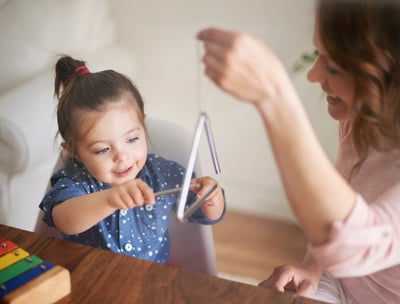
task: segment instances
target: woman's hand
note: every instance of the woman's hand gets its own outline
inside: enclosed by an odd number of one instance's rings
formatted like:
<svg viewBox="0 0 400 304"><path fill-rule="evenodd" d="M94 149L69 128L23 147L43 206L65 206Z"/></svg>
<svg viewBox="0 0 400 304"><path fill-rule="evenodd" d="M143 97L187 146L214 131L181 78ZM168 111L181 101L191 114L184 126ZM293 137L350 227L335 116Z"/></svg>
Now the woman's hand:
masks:
<svg viewBox="0 0 400 304"><path fill-rule="evenodd" d="M121 185L116 186L108 190L107 201L110 206L116 209L128 209L132 208L146 204L155 204L155 199L153 191L145 182L139 179L135 179L127 182Z"/></svg>
<svg viewBox="0 0 400 304"><path fill-rule="evenodd" d="M220 87L225 91L239 99L247 101L256 104L264 100L276 99L282 92L282 84L281 80L284 80L283 85L286 85L287 74L278 58L258 39L243 33L231 31L227 31L215 28L210 28L202 31L197 34L197 38L204 42L205 53L203 59L205 66L205 73Z"/></svg>
<svg viewBox="0 0 400 304"><path fill-rule="evenodd" d="M299 267L295 267L290 265L281 265L283 266L276 267L270 277L265 280L260 282L258 286L274 289L282 292L287 291L293 291L295 294L295 296L309 296L313 294L317 291L318 286L321 276L321 272L315 268L311 268L304 266Z"/></svg>
<svg viewBox="0 0 400 304"><path fill-rule="evenodd" d="M211 220L216 220L222 215L224 208L224 198L221 187L219 185L205 200L202 204L201 209L204 215ZM209 177L201 177L199 178L192 179L191 184L197 184L201 187L195 187L191 188L191 191L196 193L197 200L200 197L215 184L218 184L213 178Z"/></svg>

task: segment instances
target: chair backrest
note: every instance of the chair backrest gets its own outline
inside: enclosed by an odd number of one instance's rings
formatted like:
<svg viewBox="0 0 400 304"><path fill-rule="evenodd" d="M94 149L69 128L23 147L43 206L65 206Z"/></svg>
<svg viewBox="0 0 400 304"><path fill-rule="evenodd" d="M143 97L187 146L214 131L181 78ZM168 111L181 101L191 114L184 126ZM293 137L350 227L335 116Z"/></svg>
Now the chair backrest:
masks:
<svg viewBox="0 0 400 304"><path fill-rule="evenodd" d="M170 265L192 271L200 272L215 276L217 273L215 249L212 231L212 226L189 223L180 223L177 219L175 214L172 214L169 225L170 239L170 257L168 263ZM192 134L188 130L181 126L168 121L152 117L146 118L146 125L148 133L148 152L158 154L166 158L177 162L183 166L186 166L190 151L192 142ZM41 209L36 222L35 231L48 236L57 237L61 237L60 233L54 228L48 226L42 221L43 213ZM53 171L54 172L63 166L63 160L65 156L60 155ZM197 162L195 168L197 176L201 175L199 162Z"/></svg>

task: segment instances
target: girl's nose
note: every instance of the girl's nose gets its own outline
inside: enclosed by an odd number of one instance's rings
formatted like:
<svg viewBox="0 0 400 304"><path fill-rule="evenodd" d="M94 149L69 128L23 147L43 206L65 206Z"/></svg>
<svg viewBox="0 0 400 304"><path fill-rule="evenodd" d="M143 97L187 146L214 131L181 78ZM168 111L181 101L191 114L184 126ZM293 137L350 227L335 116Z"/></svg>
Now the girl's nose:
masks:
<svg viewBox="0 0 400 304"><path fill-rule="evenodd" d="M126 151L122 150L117 150L114 156L114 161L116 162L120 162L124 161L127 157L128 153Z"/></svg>

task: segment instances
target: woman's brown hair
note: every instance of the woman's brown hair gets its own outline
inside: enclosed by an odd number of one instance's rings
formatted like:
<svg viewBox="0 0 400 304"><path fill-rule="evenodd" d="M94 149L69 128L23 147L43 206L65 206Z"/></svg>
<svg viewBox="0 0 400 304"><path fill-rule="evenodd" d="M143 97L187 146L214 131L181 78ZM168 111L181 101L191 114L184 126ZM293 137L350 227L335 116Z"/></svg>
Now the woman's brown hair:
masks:
<svg viewBox="0 0 400 304"><path fill-rule="evenodd" d="M354 164L353 171L357 171L367 157L371 149L378 151L387 151L400 147L400 0L317 0L316 13L316 21L322 42L332 60L345 71L352 75L355 81L355 100L353 104L354 119L352 123L352 134L354 145L359 157L358 162ZM387 144L382 145L382 136Z"/></svg>

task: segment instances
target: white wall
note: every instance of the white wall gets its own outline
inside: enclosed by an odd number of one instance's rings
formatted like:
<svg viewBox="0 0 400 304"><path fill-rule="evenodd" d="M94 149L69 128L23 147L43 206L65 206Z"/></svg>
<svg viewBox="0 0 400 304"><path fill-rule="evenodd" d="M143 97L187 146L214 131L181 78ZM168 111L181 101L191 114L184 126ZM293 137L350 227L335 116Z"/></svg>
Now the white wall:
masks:
<svg viewBox="0 0 400 304"><path fill-rule="evenodd" d="M54 91L54 65L57 59L57 54L66 54L89 61L91 70L95 71L113 68L126 74L135 70L132 53L114 42L114 23L109 6L110 0L72 0L66 1L44 0L0 0L0 90L0 223L18 227L24 229L33 230L39 210L38 206L43 197L52 170L59 153L59 145L53 140L56 133L56 125Z"/></svg>
<svg viewBox="0 0 400 304"><path fill-rule="evenodd" d="M236 101L221 92L203 76L200 60L201 48L195 37L198 31L209 26L216 26L250 33L261 38L277 53L288 68L298 59L302 52L312 50L313 0L229 0L172 0L168 1L156 0L137 1L123 0L116 0L112 2L117 20L116 32L118 40L129 48L135 56L137 68L134 74L130 75L145 97L147 114L170 119L187 126L190 130L194 128L199 111L206 111L211 119L222 169L222 174L217 177L226 191L229 208L246 212L292 220L292 215L285 198L267 138L257 113L251 106ZM293 75L294 84L297 88L323 146L333 160L336 148L336 123L330 120L326 112L326 107L318 85L311 85L306 82L305 73ZM200 153L205 174L214 176L210 158L205 141Z"/></svg>
<svg viewBox="0 0 400 304"><path fill-rule="evenodd" d="M92 69L93 59L106 57L125 64L119 71L127 73L136 82L146 101L146 110L149 115L166 118L180 123L193 131L199 111L206 111L211 119L223 174L217 177L225 189L229 208L251 213L288 219L293 218L285 198L266 135L258 115L251 106L234 100L217 89L203 74L200 60L202 49L194 37L198 31L209 26L215 26L248 32L263 39L281 58L288 70L303 52L312 50L313 0L201 0L157 0L135 1L129 0L77 1L66 1L43 0L34 3L28 0L0 1L0 21L4 22L0 35L7 43L0 50L3 68L0 73L0 91L7 89L22 79L26 79L43 69L50 73L54 53L84 54L85 48L93 58L83 56ZM293 75L293 81L298 90L324 148L333 160L336 148L336 124L327 115L325 102L321 97L319 86L307 84L304 73ZM202 142L201 156L204 174L214 176L206 142ZM133 64L115 51L114 33L119 43L127 48L136 60ZM116 20L108 19L108 3ZM26 102L37 102L32 98ZM11 8L14 14L8 14Z"/></svg>

